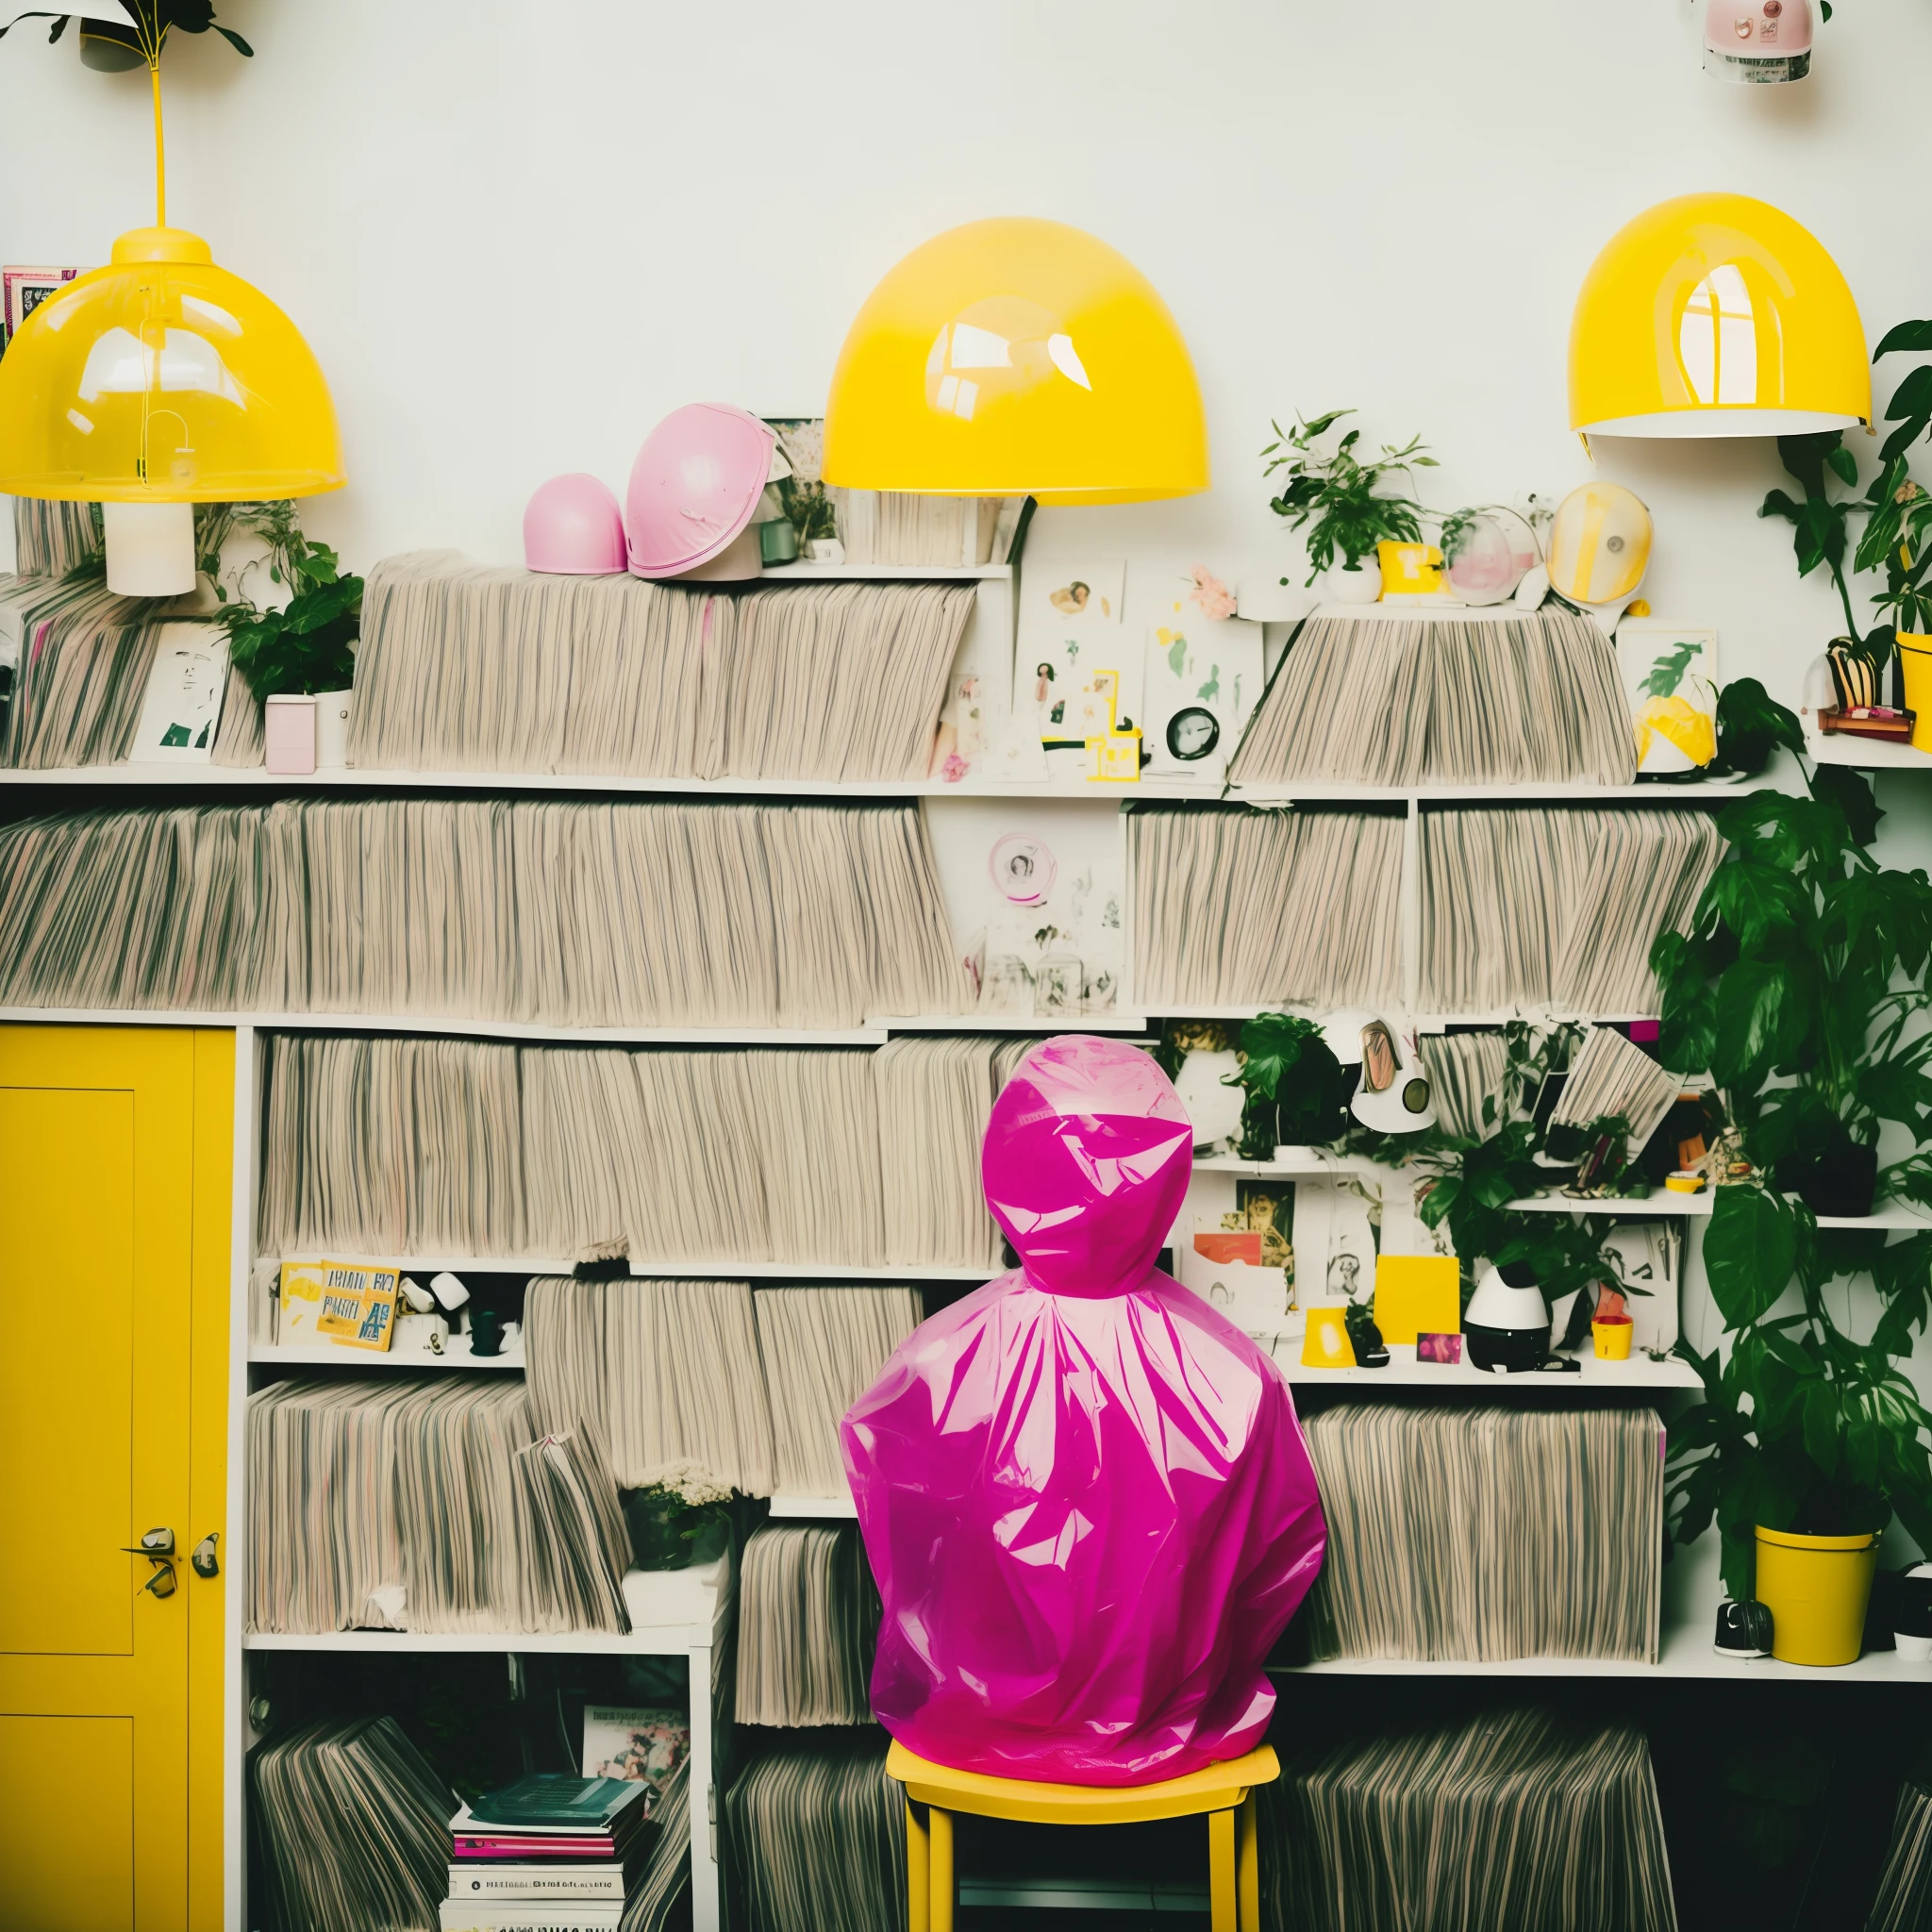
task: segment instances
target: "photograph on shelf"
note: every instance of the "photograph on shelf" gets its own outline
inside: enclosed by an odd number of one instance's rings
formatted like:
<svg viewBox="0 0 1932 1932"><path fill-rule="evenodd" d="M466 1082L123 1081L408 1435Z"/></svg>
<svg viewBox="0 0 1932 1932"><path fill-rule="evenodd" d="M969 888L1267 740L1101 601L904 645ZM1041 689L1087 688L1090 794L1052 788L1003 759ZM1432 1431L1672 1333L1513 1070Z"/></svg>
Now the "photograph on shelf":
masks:
<svg viewBox="0 0 1932 1932"><path fill-rule="evenodd" d="M1085 778L1091 770L1088 741L1137 721L1141 667L1126 662L1122 617L1126 567L1124 559L1068 565L1033 565L1022 582L1013 677L1012 730L1003 775Z"/></svg>
<svg viewBox="0 0 1932 1932"><path fill-rule="evenodd" d="M687 1713L675 1708L585 1706L581 1764L584 1778L608 1778L645 1783L652 1789L647 1803L654 1810L691 1753L691 1726Z"/></svg>
<svg viewBox="0 0 1932 1932"><path fill-rule="evenodd" d="M16 265L0 266L0 303L4 303L5 340L10 341L25 320L36 308L84 272L80 268Z"/></svg>
<svg viewBox="0 0 1932 1932"><path fill-rule="evenodd" d="M968 957L978 982L976 1008L981 1014L1031 1015L1057 1020L1110 1012L1117 1007L1123 957L1122 882L1095 861L1062 869L1044 838L1020 827L997 838L987 858L987 916L976 945L969 943Z"/></svg>
<svg viewBox="0 0 1932 1932"><path fill-rule="evenodd" d="M1191 590L1170 599L1160 615L1147 626L1143 644L1142 730L1145 782L1221 782L1263 685L1263 625L1234 616L1234 598L1218 579L1199 568Z"/></svg>
<svg viewBox="0 0 1932 1932"><path fill-rule="evenodd" d="M1707 625L1681 625L1651 617L1625 617L1615 631L1618 668L1632 716L1639 776L1679 774L1708 765L1716 756L1717 630Z"/></svg>
<svg viewBox="0 0 1932 1932"><path fill-rule="evenodd" d="M132 763L209 763L229 677L229 654L225 636L216 625L176 622L160 626L128 760Z"/></svg>

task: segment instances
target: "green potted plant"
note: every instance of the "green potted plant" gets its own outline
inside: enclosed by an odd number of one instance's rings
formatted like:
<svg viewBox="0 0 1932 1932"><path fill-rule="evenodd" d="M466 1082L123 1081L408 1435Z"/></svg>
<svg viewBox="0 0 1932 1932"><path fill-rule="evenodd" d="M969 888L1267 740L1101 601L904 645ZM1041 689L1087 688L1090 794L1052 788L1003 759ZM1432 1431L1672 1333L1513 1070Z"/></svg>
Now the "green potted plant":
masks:
<svg viewBox="0 0 1932 1932"><path fill-rule="evenodd" d="M1726 808L1717 821L1729 849L1699 901L1688 933L1662 934L1651 957L1660 986L1664 1064L1711 1070L1753 1161L1799 1196L1813 1214L1865 1217L1879 1191L1932 1200L1932 1175L1921 1148L1932 1131L1932 1033L1907 1038L1929 1001L1922 984L1932 937L1932 888L1924 874L1883 870L1867 851L1879 816L1868 783L1848 769L1824 766L1811 775L1809 797L1758 791ZM1876 1141L1885 1121L1907 1129L1912 1151L1881 1171ZM1803 749L1797 719L1786 710L1777 728L1793 752Z"/></svg>
<svg viewBox="0 0 1932 1932"><path fill-rule="evenodd" d="M232 661L264 708L266 761L270 771L297 774L343 763L363 584L360 576L341 575L334 549L308 539L299 527L292 503L223 506L200 522L196 539L202 567L214 585ZM245 566L237 577L224 578L221 553L237 532L255 538L264 549L261 566ZM253 569L265 566L271 583L291 592L279 607L262 608L246 593Z"/></svg>
<svg viewBox="0 0 1932 1932"><path fill-rule="evenodd" d="M653 1482L628 1493L625 1511L636 1564L645 1570L672 1570L709 1561L721 1555L729 1541L731 1489L700 1465L688 1463L665 1466Z"/></svg>
<svg viewBox="0 0 1932 1932"><path fill-rule="evenodd" d="M1296 1015L1266 1011L1242 1024L1239 1042L1243 1063L1225 1084L1241 1086L1245 1093L1241 1151L1242 1158L1272 1162L1280 1145L1322 1145L1339 1139L1345 1127L1342 1070L1317 1023Z"/></svg>
<svg viewBox="0 0 1932 1932"><path fill-rule="evenodd" d="M1421 507L1405 488L1391 488L1394 477L1406 484L1413 468L1436 466L1417 437L1405 446L1383 445L1378 456L1366 458L1359 449L1361 430L1347 428L1330 452L1321 450L1321 441L1351 409L1341 409L1297 421L1289 432L1274 422L1275 440L1264 448L1265 476L1285 471L1284 484L1269 507L1294 531L1305 530L1310 587L1322 576L1328 594L1341 602L1374 603L1382 591L1376 546L1383 541L1421 542Z"/></svg>

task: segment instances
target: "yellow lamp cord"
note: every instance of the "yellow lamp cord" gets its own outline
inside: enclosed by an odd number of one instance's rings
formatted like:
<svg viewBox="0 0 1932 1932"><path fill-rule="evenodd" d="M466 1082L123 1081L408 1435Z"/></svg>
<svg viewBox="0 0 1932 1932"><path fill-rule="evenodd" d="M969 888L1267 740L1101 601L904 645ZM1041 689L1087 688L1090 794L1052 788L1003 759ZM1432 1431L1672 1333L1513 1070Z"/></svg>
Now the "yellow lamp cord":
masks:
<svg viewBox="0 0 1932 1932"><path fill-rule="evenodd" d="M166 207L165 161L158 54L158 48L149 61L152 86L157 178L156 182L157 227L165 227L167 224Z"/></svg>

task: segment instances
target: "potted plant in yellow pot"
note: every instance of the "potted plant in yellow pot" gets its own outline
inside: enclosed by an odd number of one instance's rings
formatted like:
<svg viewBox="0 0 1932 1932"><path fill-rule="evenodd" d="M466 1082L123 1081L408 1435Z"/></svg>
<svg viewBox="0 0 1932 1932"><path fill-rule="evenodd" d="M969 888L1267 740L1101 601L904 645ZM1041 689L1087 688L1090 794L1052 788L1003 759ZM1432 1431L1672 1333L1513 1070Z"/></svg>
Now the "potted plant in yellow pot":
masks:
<svg viewBox="0 0 1932 1932"><path fill-rule="evenodd" d="M1712 1069L1760 1176L1773 1181L1720 1187L1704 1240L1705 1271L1725 1334L1707 1357L1679 1344L1705 1382L1705 1400L1671 1430L1670 1501L1674 1538L1687 1543L1715 1522L1723 1540L1724 1583L1733 1598L1756 1595L1773 1608L1774 1657L1812 1665L1856 1660L1881 1534L1895 1518L1924 1551L1932 1552L1932 1419L1899 1365L1932 1314L1932 1231L1891 1242L1885 1228L1820 1227L1819 1213L1870 1214L1879 1123L1902 1129L1910 1150L1881 1172L1886 1191L1932 1199L1932 1036L1907 1037L1929 1004L1924 985L1932 930L1932 887L1924 874L1885 872L1868 852L1879 818L1868 783L1852 772L1825 767L1810 774L1811 797L1759 791L1726 808L1718 821L1731 848L1696 908L1689 934L1666 933L1652 953L1661 990L1663 1062ZM1881 1312L1869 1330L1852 1324L1850 1297L1825 1294L1833 1281L1864 1275L1874 1280ZM1783 742L1802 744L1796 717L1759 696L1760 708Z"/></svg>
<svg viewBox="0 0 1932 1932"><path fill-rule="evenodd" d="M1336 424L1354 410L1341 409L1297 421L1289 432L1273 423L1275 438L1260 454L1269 458L1263 474L1287 473L1281 489L1269 507L1295 531L1306 529L1310 587L1321 577L1327 595L1338 602L1368 604L1377 601L1383 589L1378 546L1383 542L1421 543L1421 507L1406 490L1412 468L1436 466L1417 437L1405 446L1384 445L1377 456L1365 458L1359 450L1360 429L1344 430L1331 453L1318 447Z"/></svg>

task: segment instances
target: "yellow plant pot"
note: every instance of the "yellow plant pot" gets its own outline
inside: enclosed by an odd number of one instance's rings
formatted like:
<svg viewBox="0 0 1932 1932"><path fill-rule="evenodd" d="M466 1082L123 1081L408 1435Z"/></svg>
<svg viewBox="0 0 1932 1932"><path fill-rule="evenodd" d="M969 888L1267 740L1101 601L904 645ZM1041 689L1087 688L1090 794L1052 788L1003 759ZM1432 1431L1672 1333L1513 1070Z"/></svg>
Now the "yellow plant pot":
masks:
<svg viewBox="0 0 1932 1932"><path fill-rule="evenodd" d="M1629 1317L1614 1320L1605 1319L1593 1320L1591 1324L1594 1354L1597 1359L1623 1361L1630 1360L1634 1324Z"/></svg>
<svg viewBox="0 0 1932 1932"><path fill-rule="evenodd" d="M1903 675L1905 708L1917 713L1910 742L1919 750L1932 753L1932 635L1898 633L1897 640Z"/></svg>
<svg viewBox="0 0 1932 1932"><path fill-rule="evenodd" d="M1759 1528L1756 1529L1757 1597L1773 1611L1773 1656L1779 1660L1809 1666L1831 1667L1854 1663L1860 1656L1865 1617L1876 1566L1877 1535L1809 1536Z"/></svg>

